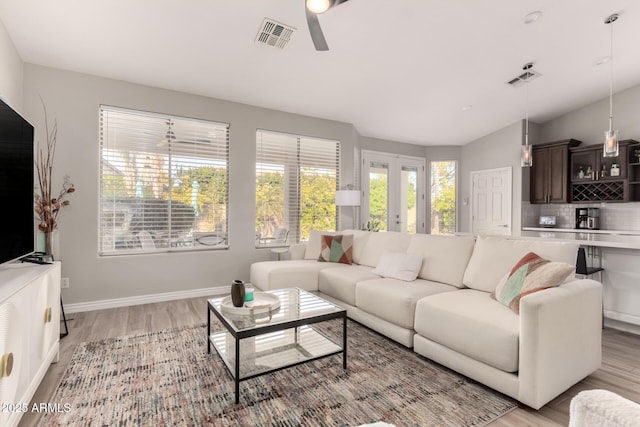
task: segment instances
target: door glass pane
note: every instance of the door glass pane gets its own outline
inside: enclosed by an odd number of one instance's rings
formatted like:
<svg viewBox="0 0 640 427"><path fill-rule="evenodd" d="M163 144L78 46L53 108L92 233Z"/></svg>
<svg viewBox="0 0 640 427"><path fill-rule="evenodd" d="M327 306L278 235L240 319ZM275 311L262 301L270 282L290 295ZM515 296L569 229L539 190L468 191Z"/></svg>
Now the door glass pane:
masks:
<svg viewBox="0 0 640 427"><path fill-rule="evenodd" d="M430 201L431 211L430 216L431 234L453 234L456 230L456 161L431 161L431 182Z"/></svg>
<svg viewBox="0 0 640 427"><path fill-rule="evenodd" d="M418 171L416 167L402 166L401 171L401 178L400 221L400 231L404 232L415 233L417 230L417 181Z"/></svg>
<svg viewBox="0 0 640 427"><path fill-rule="evenodd" d="M369 166L369 216L367 226L368 229L380 231L388 231L388 199L389 177L389 165L383 163L371 162Z"/></svg>

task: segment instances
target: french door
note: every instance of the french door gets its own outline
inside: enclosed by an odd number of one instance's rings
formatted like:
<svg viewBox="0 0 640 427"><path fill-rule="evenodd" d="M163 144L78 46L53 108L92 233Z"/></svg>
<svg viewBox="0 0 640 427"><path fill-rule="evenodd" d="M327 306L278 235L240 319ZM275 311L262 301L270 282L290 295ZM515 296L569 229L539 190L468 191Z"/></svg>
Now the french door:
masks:
<svg viewBox="0 0 640 427"><path fill-rule="evenodd" d="M364 194L364 202L362 210L362 223L380 231L400 231L414 233L425 233L425 159L363 150L362 157L361 181Z"/></svg>

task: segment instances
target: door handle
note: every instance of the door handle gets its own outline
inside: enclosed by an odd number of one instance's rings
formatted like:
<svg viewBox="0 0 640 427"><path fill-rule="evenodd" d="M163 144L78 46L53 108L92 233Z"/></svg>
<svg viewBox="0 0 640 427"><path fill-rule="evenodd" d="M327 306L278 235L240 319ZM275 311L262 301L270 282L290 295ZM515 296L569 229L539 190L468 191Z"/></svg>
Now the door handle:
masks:
<svg viewBox="0 0 640 427"><path fill-rule="evenodd" d="M506 228L509 226L505 224L501 224L496 226L498 226L499 227Z"/></svg>

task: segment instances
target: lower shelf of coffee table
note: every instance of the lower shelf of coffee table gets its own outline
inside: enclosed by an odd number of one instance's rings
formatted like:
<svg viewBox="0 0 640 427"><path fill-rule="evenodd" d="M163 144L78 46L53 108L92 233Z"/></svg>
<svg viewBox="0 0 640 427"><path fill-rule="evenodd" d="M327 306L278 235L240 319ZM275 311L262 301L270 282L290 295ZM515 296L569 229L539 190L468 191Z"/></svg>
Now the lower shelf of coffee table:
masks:
<svg viewBox="0 0 640 427"><path fill-rule="evenodd" d="M288 329L247 338L240 340L240 375L236 377L235 368L235 339L229 332L218 332L210 335L209 339L233 376L241 380L302 363L306 361L323 357L342 352L342 347L309 326L302 326L296 329Z"/></svg>

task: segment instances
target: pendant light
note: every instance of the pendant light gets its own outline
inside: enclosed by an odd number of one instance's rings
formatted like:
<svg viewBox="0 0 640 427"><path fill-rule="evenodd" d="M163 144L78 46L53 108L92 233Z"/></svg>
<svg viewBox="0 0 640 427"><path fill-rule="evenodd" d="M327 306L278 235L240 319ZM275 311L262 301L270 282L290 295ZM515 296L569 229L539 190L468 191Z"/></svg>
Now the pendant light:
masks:
<svg viewBox="0 0 640 427"><path fill-rule="evenodd" d="M610 98L609 126L609 130L605 132L605 136L603 150L603 157L617 157L619 153L618 134L618 130L614 130L612 125L613 117L613 23L619 18L618 14L613 14L606 18L604 22L611 25L610 48Z"/></svg>
<svg viewBox="0 0 640 427"><path fill-rule="evenodd" d="M529 141L529 131L528 108L528 97L529 71L532 67L534 63L528 63L523 66L523 70L525 70L526 77L525 78L525 127L525 144L521 146L521 167L531 167L533 163L532 154L532 147Z"/></svg>

